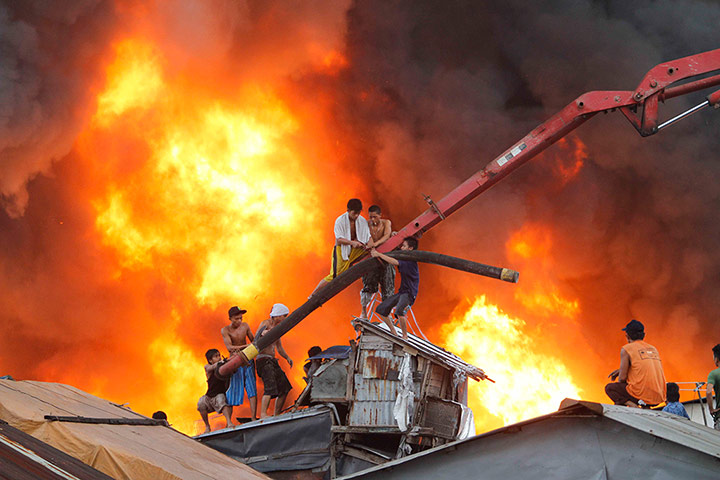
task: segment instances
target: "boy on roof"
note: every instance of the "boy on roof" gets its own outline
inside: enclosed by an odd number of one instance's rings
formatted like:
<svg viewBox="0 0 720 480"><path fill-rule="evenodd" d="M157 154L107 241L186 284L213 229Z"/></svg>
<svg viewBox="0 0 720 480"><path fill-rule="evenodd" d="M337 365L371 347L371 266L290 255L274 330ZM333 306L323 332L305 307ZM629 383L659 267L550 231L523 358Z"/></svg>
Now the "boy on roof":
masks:
<svg viewBox="0 0 720 480"><path fill-rule="evenodd" d="M401 281L398 293L383 300L381 304L377 306L375 311L389 328L394 335L397 335L397 331L389 318L392 308L395 307L395 316L399 321L402 332L402 337L407 340L407 325L406 314L408 309L414 304L419 288L419 271L417 262L398 260L383 254L373 248L371 251L371 256L382 260L392 265L397 266L401 276ZM416 238L412 237L406 237L401 245L400 250L416 250L418 246L418 242Z"/></svg>
<svg viewBox="0 0 720 480"><path fill-rule="evenodd" d="M373 295L379 290L383 301L394 294L395 269L392 264L383 263L366 274L362 277L363 287L360 293L361 301L361 318L368 318L367 310ZM371 247L378 247L390 238L392 234L391 220L382 218L381 208L377 205L372 205L368 210L368 219L370 232L372 240Z"/></svg>

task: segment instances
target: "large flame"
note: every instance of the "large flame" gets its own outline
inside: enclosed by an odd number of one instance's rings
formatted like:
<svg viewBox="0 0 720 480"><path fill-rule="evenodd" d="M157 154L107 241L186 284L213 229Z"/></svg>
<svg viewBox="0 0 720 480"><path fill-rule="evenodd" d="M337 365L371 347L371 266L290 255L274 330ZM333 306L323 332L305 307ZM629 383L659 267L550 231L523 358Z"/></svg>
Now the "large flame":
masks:
<svg viewBox="0 0 720 480"><path fill-rule="evenodd" d="M441 331L447 349L459 355L468 362L482 367L496 383L469 381L469 406L475 411L477 431L483 431L557 410L561 400L565 398L580 398L581 391L575 384L571 375L560 358L552 354L542 353L543 347L534 337L523 320L509 316L497 306L487 302L485 295L474 299L466 312L456 311L452 320L444 325Z"/></svg>
<svg viewBox="0 0 720 480"><path fill-rule="evenodd" d="M202 351L184 341L178 317L204 305L212 309L266 296L269 285L277 285L283 276L292 277L286 263L289 258L304 258L325 250L324 215L317 210L318 199L329 197L318 189L323 182L304 167L308 163L290 146L300 127L294 112L270 89L251 84L242 85L231 99L205 98L202 87L181 78L171 78L163 71L161 54L150 44L134 38L117 43L115 61L108 67L106 89L98 96L98 107L92 124L80 139L79 150L90 159L101 155L118 170L93 202L97 213L96 226L105 245L116 252L120 268L129 271L154 270L174 289L195 299L172 312L160 335L150 342L147 353L162 387L154 395L173 417L176 426L189 433L197 416L191 399L204 391ZM344 60L332 51L323 59L323 68L337 68ZM213 346L221 346L218 333ZM304 354L295 352L296 360Z"/></svg>
<svg viewBox="0 0 720 480"><path fill-rule="evenodd" d="M568 318L576 318L579 313L579 304L577 300L570 300L563 297L551 276L552 268L552 234L549 228L542 225L529 223L525 225L511 236L506 245L509 260L522 272L523 281L518 284L515 293L515 299L527 308L543 316L558 315Z"/></svg>

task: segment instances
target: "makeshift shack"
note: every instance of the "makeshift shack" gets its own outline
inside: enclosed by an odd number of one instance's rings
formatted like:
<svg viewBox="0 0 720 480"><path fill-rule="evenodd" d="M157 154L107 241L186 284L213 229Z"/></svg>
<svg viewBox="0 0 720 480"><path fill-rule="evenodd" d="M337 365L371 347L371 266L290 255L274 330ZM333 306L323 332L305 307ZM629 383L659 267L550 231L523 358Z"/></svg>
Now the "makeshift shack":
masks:
<svg viewBox="0 0 720 480"><path fill-rule="evenodd" d="M406 340L392 334L386 326L357 318L353 323L359 337L348 346L334 346L312 358L322 362L310 378L307 387L300 395L294 412L198 436L198 440L275 478L322 478L328 475L332 478L354 472L461 438L475 434L472 411L467 406L467 379L481 380L487 378L482 370L424 339L412 335ZM311 407L298 410L299 405Z"/></svg>

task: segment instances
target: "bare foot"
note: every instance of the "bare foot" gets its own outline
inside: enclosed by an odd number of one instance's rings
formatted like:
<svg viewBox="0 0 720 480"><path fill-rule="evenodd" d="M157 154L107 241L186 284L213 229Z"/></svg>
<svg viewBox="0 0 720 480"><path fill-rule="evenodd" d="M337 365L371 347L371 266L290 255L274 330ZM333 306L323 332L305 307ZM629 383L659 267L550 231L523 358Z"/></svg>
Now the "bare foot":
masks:
<svg viewBox="0 0 720 480"><path fill-rule="evenodd" d="M201 433L203 434L210 433L211 431L211 429L210 428L206 428L204 432Z"/></svg>

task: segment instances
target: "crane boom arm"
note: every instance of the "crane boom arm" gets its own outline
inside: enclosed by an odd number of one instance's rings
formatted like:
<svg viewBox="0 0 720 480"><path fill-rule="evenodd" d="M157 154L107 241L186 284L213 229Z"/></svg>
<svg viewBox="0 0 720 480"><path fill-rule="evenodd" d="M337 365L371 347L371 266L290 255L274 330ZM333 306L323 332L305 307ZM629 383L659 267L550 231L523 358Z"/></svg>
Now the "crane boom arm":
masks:
<svg viewBox="0 0 720 480"><path fill-rule="evenodd" d="M652 135L659 130L658 120L659 102L720 84L720 49L706 52L659 64L648 72L634 91L591 91L580 96L531 132L436 203L426 197L430 207L377 249L382 252L393 250L408 236L419 236L498 182L599 112L609 112L620 110L642 136ZM717 108L720 104L720 91L710 94L703 106L711 105ZM671 87L681 81L713 73L713 75Z"/></svg>

